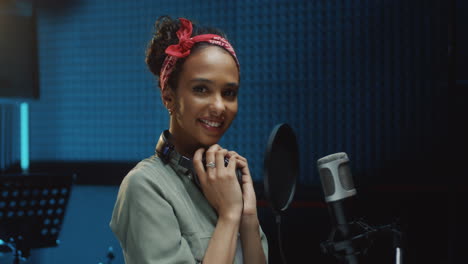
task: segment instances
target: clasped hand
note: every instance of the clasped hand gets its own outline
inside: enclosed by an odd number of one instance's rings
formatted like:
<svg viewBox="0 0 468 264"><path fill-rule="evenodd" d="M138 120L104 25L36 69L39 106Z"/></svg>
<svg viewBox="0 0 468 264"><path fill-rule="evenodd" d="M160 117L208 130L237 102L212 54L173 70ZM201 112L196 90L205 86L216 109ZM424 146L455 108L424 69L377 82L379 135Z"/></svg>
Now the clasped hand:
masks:
<svg viewBox="0 0 468 264"><path fill-rule="evenodd" d="M226 217L240 220L240 217L256 217L257 213L256 206L256 198L250 173L247 160L234 151L229 151L216 144L206 150L201 148L196 151L193 159L195 171L198 175L202 190L207 200L214 208L220 217ZM238 182L236 175L236 167L242 170L242 189ZM205 152L206 164L202 164L202 157ZM229 158L229 164L225 166L225 157ZM214 166L204 166L210 163L214 163Z"/></svg>

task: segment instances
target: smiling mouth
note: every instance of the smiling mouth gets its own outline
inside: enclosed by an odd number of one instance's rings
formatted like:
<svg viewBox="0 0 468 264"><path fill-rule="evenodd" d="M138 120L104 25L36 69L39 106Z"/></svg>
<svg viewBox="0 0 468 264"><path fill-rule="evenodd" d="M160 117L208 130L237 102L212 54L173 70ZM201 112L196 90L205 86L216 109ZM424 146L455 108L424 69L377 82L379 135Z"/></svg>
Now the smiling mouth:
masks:
<svg viewBox="0 0 468 264"><path fill-rule="evenodd" d="M202 119L198 119L200 122L210 127L215 128L219 128L221 127L223 123L222 122L218 122L210 121Z"/></svg>

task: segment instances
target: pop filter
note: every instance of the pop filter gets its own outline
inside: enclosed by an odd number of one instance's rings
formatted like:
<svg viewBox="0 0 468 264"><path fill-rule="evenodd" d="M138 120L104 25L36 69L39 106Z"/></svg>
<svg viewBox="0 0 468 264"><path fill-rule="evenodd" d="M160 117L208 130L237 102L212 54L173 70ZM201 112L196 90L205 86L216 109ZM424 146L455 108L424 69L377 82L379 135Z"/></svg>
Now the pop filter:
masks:
<svg viewBox="0 0 468 264"><path fill-rule="evenodd" d="M281 212L286 210L291 202L292 202L295 191L297 177L299 169L299 160L298 147L295 134L291 127L287 124L282 123L275 126L271 133L267 144L264 163L264 190L267 198L271 206L277 215Z"/></svg>

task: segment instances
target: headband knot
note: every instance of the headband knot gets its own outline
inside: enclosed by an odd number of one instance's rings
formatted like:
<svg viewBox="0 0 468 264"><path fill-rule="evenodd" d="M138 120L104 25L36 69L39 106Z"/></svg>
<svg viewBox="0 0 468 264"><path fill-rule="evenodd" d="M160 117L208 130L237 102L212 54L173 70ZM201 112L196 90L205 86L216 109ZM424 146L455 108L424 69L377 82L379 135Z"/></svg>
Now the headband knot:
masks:
<svg viewBox="0 0 468 264"><path fill-rule="evenodd" d="M179 40L178 44L168 46L165 51L166 54L177 57L177 58L181 58L185 57L189 55L191 49L195 43L191 38L193 27L192 28L192 23L188 20L184 18L180 18L180 23L181 21L180 27L176 34Z"/></svg>
<svg viewBox="0 0 468 264"><path fill-rule="evenodd" d="M171 45L166 48L165 52L167 55L164 61L161 69L159 81L160 83L161 91L163 91L167 85L167 82L171 73L172 73L175 67L178 58L183 58L189 56L194 45L199 42L207 42L221 47L227 50L233 57L239 69L239 64L237 57L233 48L229 42L224 38L218 35L214 34L207 34L199 35L191 37L193 28L192 23L188 20L184 18L179 18L180 22L180 26L176 34L179 40L178 44Z"/></svg>

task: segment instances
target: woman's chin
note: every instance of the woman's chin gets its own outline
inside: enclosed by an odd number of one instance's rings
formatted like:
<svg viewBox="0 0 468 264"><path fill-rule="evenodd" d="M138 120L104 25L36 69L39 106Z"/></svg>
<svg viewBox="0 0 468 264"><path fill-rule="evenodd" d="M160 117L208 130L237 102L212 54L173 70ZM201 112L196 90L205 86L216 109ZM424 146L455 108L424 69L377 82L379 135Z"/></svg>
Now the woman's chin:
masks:
<svg viewBox="0 0 468 264"><path fill-rule="evenodd" d="M215 140L217 141L205 141L200 143L200 147L207 149L213 145L218 143L219 140Z"/></svg>
<svg viewBox="0 0 468 264"><path fill-rule="evenodd" d="M201 139L200 139L199 143L201 147L206 148L208 148L213 145L218 143L221 138L222 137L205 137Z"/></svg>

